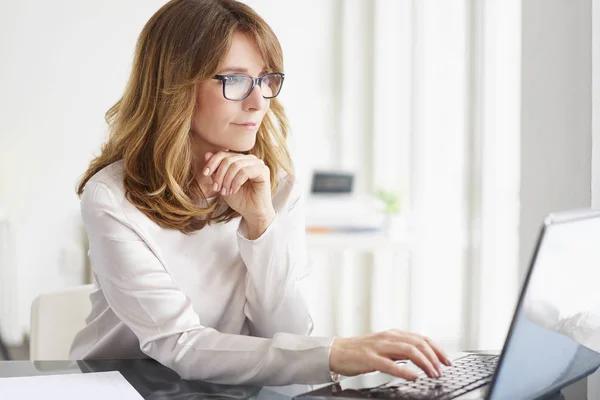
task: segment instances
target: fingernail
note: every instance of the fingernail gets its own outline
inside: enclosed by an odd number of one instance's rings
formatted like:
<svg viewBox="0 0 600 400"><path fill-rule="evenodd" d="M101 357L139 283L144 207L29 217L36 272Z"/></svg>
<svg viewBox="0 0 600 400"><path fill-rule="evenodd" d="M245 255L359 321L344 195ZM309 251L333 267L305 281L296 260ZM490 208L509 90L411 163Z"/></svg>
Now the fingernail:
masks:
<svg viewBox="0 0 600 400"><path fill-rule="evenodd" d="M230 196L233 192L233 188L231 188L229 192L229 194Z"/></svg>
<svg viewBox="0 0 600 400"><path fill-rule="evenodd" d="M218 183L214 183L213 188L214 191L217 191L219 186Z"/></svg>
<svg viewBox="0 0 600 400"><path fill-rule="evenodd" d="M205 176L208 176L210 172L210 169L208 168L206 168L203 173Z"/></svg>
<svg viewBox="0 0 600 400"><path fill-rule="evenodd" d="M227 195L227 189L223 188L221 191L222 196L223 195Z"/></svg>

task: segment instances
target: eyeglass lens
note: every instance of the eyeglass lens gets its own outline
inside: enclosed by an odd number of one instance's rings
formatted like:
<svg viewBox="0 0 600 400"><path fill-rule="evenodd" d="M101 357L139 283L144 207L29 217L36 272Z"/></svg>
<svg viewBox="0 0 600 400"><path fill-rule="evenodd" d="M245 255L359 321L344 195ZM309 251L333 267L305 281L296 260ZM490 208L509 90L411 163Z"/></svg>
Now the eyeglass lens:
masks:
<svg viewBox="0 0 600 400"><path fill-rule="evenodd" d="M229 99L241 99L247 96L251 89L253 81L251 77L242 75L232 75L225 82L225 97ZM277 74L268 74L263 77L261 84L261 92L264 98L271 98L276 96L280 90L282 82L282 77Z"/></svg>

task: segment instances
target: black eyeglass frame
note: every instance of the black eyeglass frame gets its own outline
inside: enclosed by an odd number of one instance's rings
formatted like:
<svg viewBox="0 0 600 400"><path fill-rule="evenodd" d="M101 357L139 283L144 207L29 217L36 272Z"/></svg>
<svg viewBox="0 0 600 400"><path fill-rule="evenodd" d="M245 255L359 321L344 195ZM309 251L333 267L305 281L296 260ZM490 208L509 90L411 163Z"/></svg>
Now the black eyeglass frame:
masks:
<svg viewBox="0 0 600 400"><path fill-rule="evenodd" d="M238 74L216 75L212 78L222 82L222 93L224 98L231 101L242 101L249 97L253 90L257 84L261 89L261 95L266 99L271 99L277 97L281 90L283 86L285 75L284 73L276 72L268 73L257 78L251 76L246 74ZM225 94L225 87L227 80L231 77L235 77L237 76L246 77L252 79L252 84L246 95L243 97L238 99L234 99L228 98ZM262 81L267 77L276 75L282 77L278 92L271 96L266 96L262 95Z"/></svg>

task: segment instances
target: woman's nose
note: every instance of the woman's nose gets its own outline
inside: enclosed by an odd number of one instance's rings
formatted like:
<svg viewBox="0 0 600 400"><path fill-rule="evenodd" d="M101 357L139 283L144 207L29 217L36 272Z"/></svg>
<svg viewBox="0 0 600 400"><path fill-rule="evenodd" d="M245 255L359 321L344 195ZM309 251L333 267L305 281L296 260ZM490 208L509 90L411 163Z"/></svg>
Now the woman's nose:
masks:
<svg viewBox="0 0 600 400"><path fill-rule="evenodd" d="M261 89L259 85L256 85L252 90L250 94L244 101L243 107L245 111L254 110L261 110L265 105L266 101L267 100L263 98Z"/></svg>

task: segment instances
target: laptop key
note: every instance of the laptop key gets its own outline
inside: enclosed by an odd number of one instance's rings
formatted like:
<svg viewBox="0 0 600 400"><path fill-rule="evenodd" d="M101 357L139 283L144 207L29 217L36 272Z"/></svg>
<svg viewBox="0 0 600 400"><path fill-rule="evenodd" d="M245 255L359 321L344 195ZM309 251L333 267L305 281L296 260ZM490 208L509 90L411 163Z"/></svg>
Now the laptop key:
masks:
<svg viewBox="0 0 600 400"><path fill-rule="evenodd" d="M449 400L482 386L490 382L494 372L497 359L491 359L490 363L482 362L481 356L474 355L470 355L459 360L456 360L453 366L444 368L442 377L436 378L422 377L413 382L407 381L391 386L381 386L376 388L361 390L366 396L376 398L396 398L404 400Z"/></svg>

